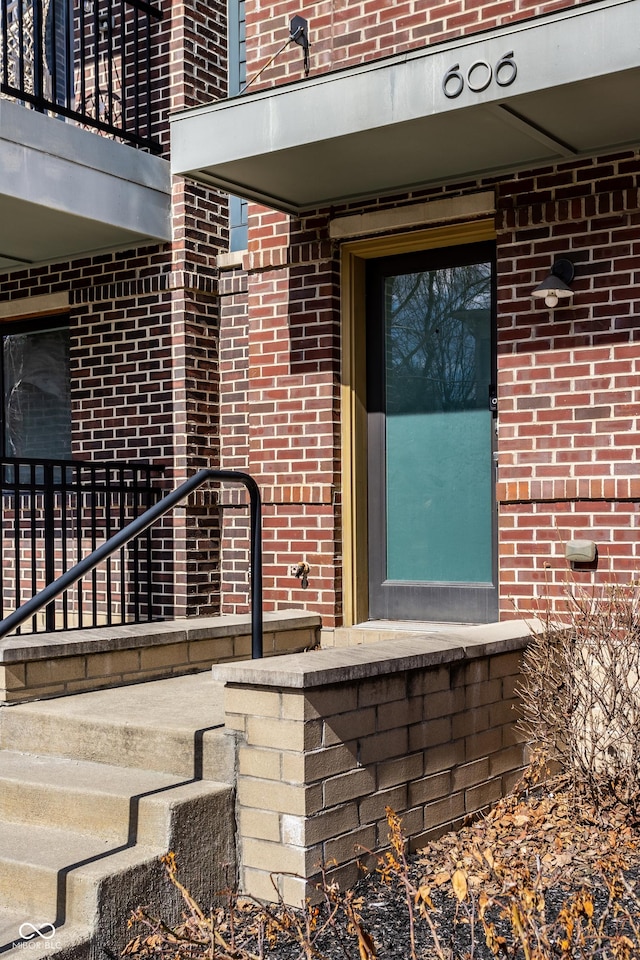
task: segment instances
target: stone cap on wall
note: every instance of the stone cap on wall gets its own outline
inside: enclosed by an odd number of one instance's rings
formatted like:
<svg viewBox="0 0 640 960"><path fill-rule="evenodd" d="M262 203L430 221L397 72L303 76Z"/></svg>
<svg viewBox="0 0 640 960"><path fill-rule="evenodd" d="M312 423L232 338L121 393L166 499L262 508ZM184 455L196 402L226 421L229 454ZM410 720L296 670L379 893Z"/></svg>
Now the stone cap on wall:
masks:
<svg viewBox="0 0 640 960"><path fill-rule="evenodd" d="M216 664L212 665L213 679L227 683L303 689L425 668L447 663L522 649L527 645L539 621L518 619L510 621L465 627L457 626L431 633L428 630L398 639L387 640L350 647L320 649L298 654L283 655L274 660L256 660L247 662Z"/></svg>
<svg viewBox="0 0 640 960"><path fill-rule="evenodd" d="M9 636L0 642L0 663L11 663L130 649L229 637L251 632L251 619L249 614L239 614L109 626L37 634L29 633ZM321 620L320 616L297 610L264 613L264 631L270 633L295 629L320 628Z"/></svg>

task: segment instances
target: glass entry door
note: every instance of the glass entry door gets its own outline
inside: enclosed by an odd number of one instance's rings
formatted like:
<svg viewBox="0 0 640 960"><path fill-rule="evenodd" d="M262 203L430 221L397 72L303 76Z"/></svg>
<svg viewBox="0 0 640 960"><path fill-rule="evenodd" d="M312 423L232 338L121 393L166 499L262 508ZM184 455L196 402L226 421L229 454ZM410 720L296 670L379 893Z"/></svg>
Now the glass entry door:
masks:
<svg viewBox="0 0 640 960"><path fill-rule="evenodd" d="M486 622L497 619L494 471L495 365L494 336L494 245L482 243L369 262L367 282L368 525L369 555L369 618L467 622Z"/></svg>

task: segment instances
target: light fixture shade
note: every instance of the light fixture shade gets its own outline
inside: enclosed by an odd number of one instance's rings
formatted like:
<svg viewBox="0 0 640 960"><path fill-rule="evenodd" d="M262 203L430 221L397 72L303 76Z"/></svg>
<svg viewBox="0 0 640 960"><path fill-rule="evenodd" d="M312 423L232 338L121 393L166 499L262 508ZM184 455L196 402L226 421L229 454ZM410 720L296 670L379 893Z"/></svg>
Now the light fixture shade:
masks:
<svg viewBox="0 0 640 960"><path fill-rule="evenodd" d="M574 295L569 285L573 279L574 273L573 264L567 260L556 260L550 273L541 284L532 291L532 298L544 298L546 305L551 308L555 307L560 300L568 300Z"/></svg>

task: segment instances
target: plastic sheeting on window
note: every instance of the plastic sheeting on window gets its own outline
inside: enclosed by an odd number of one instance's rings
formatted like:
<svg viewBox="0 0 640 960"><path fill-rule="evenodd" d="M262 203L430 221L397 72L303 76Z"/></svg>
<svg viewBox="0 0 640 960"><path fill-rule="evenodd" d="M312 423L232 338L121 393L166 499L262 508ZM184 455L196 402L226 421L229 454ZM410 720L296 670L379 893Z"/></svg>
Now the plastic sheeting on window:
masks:
<svg viewBox="0 0 640 960"><path fill-rule="evenodd" d="M65 329L7 335L2 338L3 352L5 441L5 453L10 456L67 459L71 454L71 422L69 360L69 331Z"/></svg>

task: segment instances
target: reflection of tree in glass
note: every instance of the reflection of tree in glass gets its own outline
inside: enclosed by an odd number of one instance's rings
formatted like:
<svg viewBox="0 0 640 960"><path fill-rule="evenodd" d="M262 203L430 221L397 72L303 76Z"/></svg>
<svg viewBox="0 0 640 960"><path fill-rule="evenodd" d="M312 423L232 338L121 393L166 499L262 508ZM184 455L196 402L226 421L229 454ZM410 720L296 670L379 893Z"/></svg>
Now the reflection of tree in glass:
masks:
<svg viewBox="0 0 640 960"><path fill-rule="evenodd" d="M7 335L3 339L5 441L7 454L13 456L58 457L67 458L70 454L70 429L71 423L69 373L69 332L65 329L26 334Z"/></svg>
<svg viewBox="0 0 640 960"><path fill-rule="evenodd" d="M491 264L481 263L389 277L386 281L385 296L387 371L387 413L460 410L484 406L488 401L488 384L490 365L489 323L491 298Z"/></svg>

